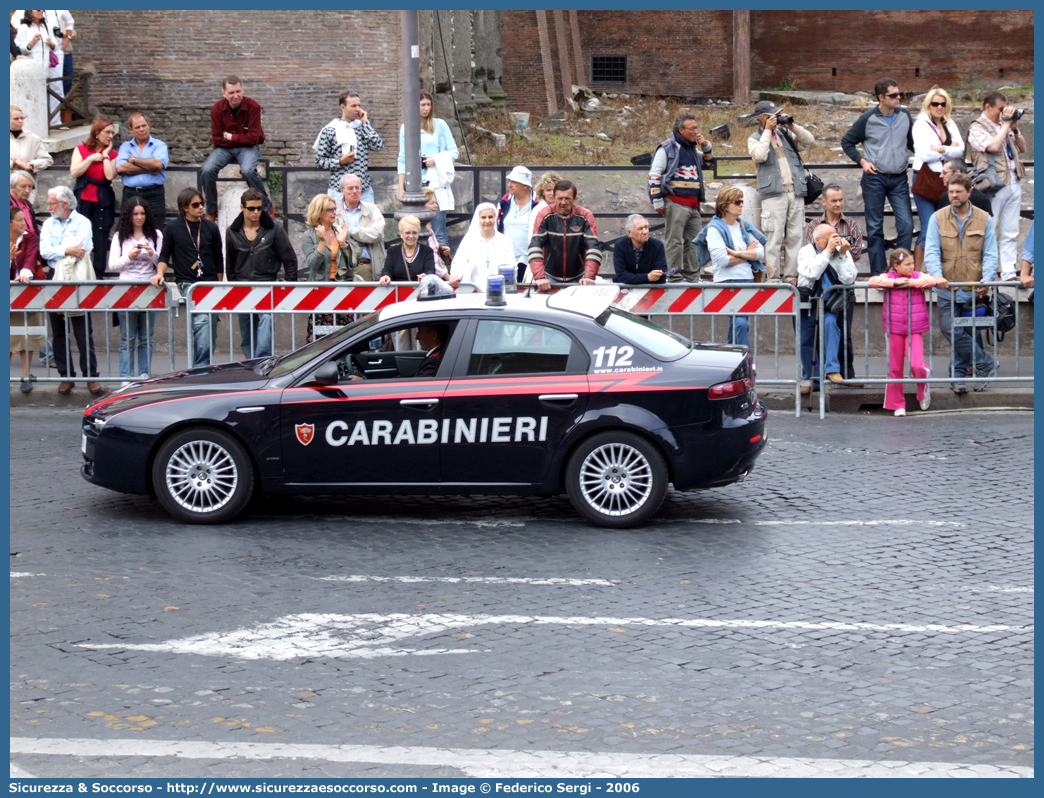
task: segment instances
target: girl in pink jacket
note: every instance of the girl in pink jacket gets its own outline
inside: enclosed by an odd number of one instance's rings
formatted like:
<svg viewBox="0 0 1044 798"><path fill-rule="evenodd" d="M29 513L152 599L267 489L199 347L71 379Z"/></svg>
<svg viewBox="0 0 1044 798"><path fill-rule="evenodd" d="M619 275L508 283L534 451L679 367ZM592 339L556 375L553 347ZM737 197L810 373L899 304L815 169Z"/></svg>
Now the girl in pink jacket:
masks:
<svg viewBox="0 0 1044 798"><path fill-rule="evenodd" d="M889 336L889 379L901 380L904 373L904 361L909 356L911 376L918 379L928 378L931 372L924 364L922 334L929 331L929 315L923 289L936 286L936 279L926 273L914 272L915 262L910 250L898 248L889 256L889 272L870 278L868 286L885 289L882 310L883 331ZM906 416L905 401L902 383L898 381L887 384L883 408L894 411L896 417ZM928 383L918 383L917 396L921 410L927 410L930 405L930 391Z"/></svg>

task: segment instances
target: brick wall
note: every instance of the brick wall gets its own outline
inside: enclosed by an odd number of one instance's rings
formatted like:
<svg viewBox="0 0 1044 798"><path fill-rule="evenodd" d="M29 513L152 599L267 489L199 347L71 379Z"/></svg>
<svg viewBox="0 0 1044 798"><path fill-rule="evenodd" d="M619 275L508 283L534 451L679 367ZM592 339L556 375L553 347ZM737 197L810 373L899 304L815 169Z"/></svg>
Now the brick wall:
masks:
<svg viewBox="0 0 1044 798"><path fill-rule="evenodd" d="M1033 85L1033 11L751 11L751 86L771 88L790 78L800 90L870 91L875 80L884 75L893 76L905 90L922 91L936 84L951 88L958 85L983 91L1005 85ZM693 96L731 97L732 93L732 11L579 11L578 15L586 70L592 55L625 55L629 61L627 84L588 84L597 91ZM502 53L504 69L503 83L512 110L530 111L537 118L545 116L547 108L535 11L504 11ZM553 14L548 13L551 51L560 106L563 98Z"/></svg>
<svg viewBox="0 0 1044 798"><path fill-rule="evenodd" d="M262 103L266 141L260 154L275 163L313 165L312 144L322 126L339 114L337 95L349 88L359 91L372 122L385 141L385 151L370 156L373 165L392 165L397 154L401 99L399 13L392 11L226 11L182 12L145 10L136 12L76 11L78 37L75 52L77 70L91 65L97 73L90 83L90 105L123 121L131 110L141 109L150 115L155 135L169 142L173 163L201 163L210 150L209 107L221 97L221 79L229 73L240 75L247 95Z"/></svg>
<svg viewBox="0 0 1044 798"><path fill-rule="evenodd" d="M1033 12L1029 11L858 11L825 13L821 11L754 11L751 15L752 85L773 88L789 77L798 89L854 91L871 91L875 80L885 75L896 79L904 90L923 91L937 84L948 89L956 86L994 88L1006 85L1033 85Z"/></svg>
<svg viewBox="0 0 1044 798"><path fill-rule="evenodd" d="M731 44L732 38L732 13L719 11L652 12L578 11L585 72L579 81L597 91L706 97L726 97L732 94ZM502 29L511 33L502 40L503 83L512 110L528 111L539 116L546 115L547 104L540 55L536 11L504 11ZM590 83L590 60L592 55L627 56L627 83L604 84ZM548 11L549 36L558 103L562 105L565 88L562 84L553 15Z"/></svg>

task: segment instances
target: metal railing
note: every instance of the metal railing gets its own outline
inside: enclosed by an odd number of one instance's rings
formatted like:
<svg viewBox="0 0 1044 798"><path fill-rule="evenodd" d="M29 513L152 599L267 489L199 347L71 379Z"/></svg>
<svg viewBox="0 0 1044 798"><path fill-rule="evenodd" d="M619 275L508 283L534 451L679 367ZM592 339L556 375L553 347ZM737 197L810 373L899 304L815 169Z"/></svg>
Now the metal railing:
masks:
<svg viewBox="0 0 1044 798"><path fill-rule="evenodd" d="M362 315L415 296L417 284L279 282L269 283L221 282L191 284L182 296L172 282L157 288L144 281L11 282L11 339L24 336L23 352L40 346L40 335L60 346L63 356L55 360L69 365L64 375L46 362L42 384L74 380L73 340L83 364L98 356L100 367L77 378L106 384L134 380L143 371L154 374L192 367L195 337L206 324L213 332L207 339L205 363L237 361L234 315L239 321L243 359L293 351L312 337L320 337ZM928 296L924 354L931 377L907 377L888 374L892 342L886 333L883 348L872 341L871 326L882 322L870 313L872 291L882 291L865 283L830 287L811 303L801 303L798 289L788 284L753 284L704 283L680 285L619 285L614 305L658 323L694 341L725 342L736 316L750 317L750 348L758 368L758 384L794 389L795 415L801 415L800 385L820 379L820 416L826 416L826 390L836 387L816 370L816 351L801 351L810 341L801 331L813 318L819 353L827 351L825 300L838 290L861 295L863 329L854 331L857 352L862 361L855 377L837 385L944 384L962 381L935 367L936 356L944 357L953 350L936 321L938 307L933 290ZM986 285L994 291L984 305L992 311L986 315L952 316L948 330L950 340L970 329L973 336L995 331L983 350L972 349L972 374L964 380L978 386L996 383L1032 384L1035 377L1023 373L1025 309L1018 300L1023 289L1018 282L994 282L986 284L951 284L951 303L958 291ZM124 312L149 313L148 324L137 326L137 336L129 337L125 330L114 336L114 315ZM1013 326L1002 341L996 330L1001 291L1015 298ZM144 349L141 335L148 335L147 362L120 374L120 351L132 364ZM259 351L261 327L242 323L242 318L270 318L265 351ZM155 333L165 339L164 368L154 368L153 350ZM998 362L1003 347L1007 374L982 373L989 362ZM843 332L856 305L845 303L837 321ZM218 345L220 316L226 317L227 350ZM181 303L187 309L183 338L178 332ZM473 292L476 286L463 284L462 291ZM794 356L793 373L785 358Z"/></svg>
<svg viewBox="0 0 1044 798"><path fill-rule="evenodd" d="M865 283L830 286L802 312L802 322L814 315L818 353L826 352L828 316L834 316L839 330L840 359L844 358L844 336L851 304L846 299L840 315L827 313L825 306L830 295L842 292L854 294L861 292L865 323L863 333L863 374L832 384L840 386L855 384L864 385L922 384L955 386L971 383L977 391L995 383L1034 383L1034 376L1023 374L1021 358L1023 353L1020 333L1023 329L1020 293L1025 290L1020 282L993 281L986 283L950 283L948 291L951 311L948 325L936 324L936 315L942 316L935 289L876 289ZM927 329L921 334L925 364L933 376L919 377L902 375L913 364L903 359L900 376L891 374L892 336L889 330L884 331L884 358L889 374L874 374L871 367L869 297L872 290L885 291L881 314L889 313L889 291L926 291ZM809 372L803 370L802 378L811 384L820 381L819 413L823 419L826 412L826 388L831 382L822 373L825 357L819 356ZM1014 301L1014 326L1006 333L997 333L1000 301L998 295L1001 289ZM961 336L971 353L968 363L971 373L964 376L951 374L956 347L951 343ZM999 346L1010 335L1012 339L1014 374L999 375ZM943 349L935 333L947 340L950 351L950 363L941 375L935 367L936 351ZM906 329L912 331L914 312L912 300L907 305ZM971 293L971 302L958 303L955 298L962 291ZM976 299L975 289L991 288L989 297ZM993 331L983 346L982 331Z"/></svg>

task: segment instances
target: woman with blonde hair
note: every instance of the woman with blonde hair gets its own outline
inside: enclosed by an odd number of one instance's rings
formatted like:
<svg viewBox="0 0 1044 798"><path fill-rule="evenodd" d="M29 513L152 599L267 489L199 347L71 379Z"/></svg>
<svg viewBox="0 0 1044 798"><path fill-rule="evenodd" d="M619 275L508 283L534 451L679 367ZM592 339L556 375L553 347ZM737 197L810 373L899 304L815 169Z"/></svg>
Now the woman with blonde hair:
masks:
<svg viewBox="0 0 1044 798"><path fill-rule="evenodd" d="M301 250L303 254L302 268L309 281L326 281L351 282L354 278L351 247L346 244L348 232L347 224L339 229L336 225L337 206L335 200L325 193L316 195L309 204L306 214L306 228L301 238ZM313 326L327 326L348 324L351 316L339 316L335 319L333 314L313 314L307 320L306 339L309 343L314 339Z"/></svg>
<svg viewBox="0 0 1044 798"><path fill-rule="evenodd" d="M918 270L923 261L926 235L929 219L936 210L936 203L945 191L945 187L934 197L927 197L918 192L935 194L942 179L934 180L930 174L919 175L923 166L937 175L941 174L944 161L962 157L966 148L956 124L951 118L952 104L950 96L944 89L935 86L926 93L920 113L914 123L912 130L914 145L913 173L915 177L912 191L918 214L920 227L915 249L915 264Z"/></svg>

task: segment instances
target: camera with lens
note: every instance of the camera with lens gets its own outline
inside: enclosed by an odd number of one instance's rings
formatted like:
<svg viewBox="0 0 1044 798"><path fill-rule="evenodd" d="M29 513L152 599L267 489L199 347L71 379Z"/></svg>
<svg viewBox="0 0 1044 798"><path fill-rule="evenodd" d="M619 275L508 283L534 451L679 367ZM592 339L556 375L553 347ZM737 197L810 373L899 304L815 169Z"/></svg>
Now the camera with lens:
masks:
<svg viewBox="0 0 1044 798"><path fill-rule="evenodd" d="M59 26L55 25L57 26L53 26L52 31L54 35L58 40L64 38L64 34Z"/></svg>
<svg viewBox="0 0 1044 798"><path fill-rule="evenodd" d="M1019 108L1014 108L1011 114L1002 114L1001 117L1002 121L1019 121L1025 113L1025 109Z"/></svg>
<svg viewBox="0 0 1044 798"><path fill-rule="evenodd" d="M854 235L839 235L840 238L848 242L849 244L854 246L856 242Z"/></svg>
<svg viewBox="0 0 1044 798"><path fill-rule="evenodd" d="M786 126L794 123L794 116L786 114L782 112L776 113L777 124Z"/></svg>

